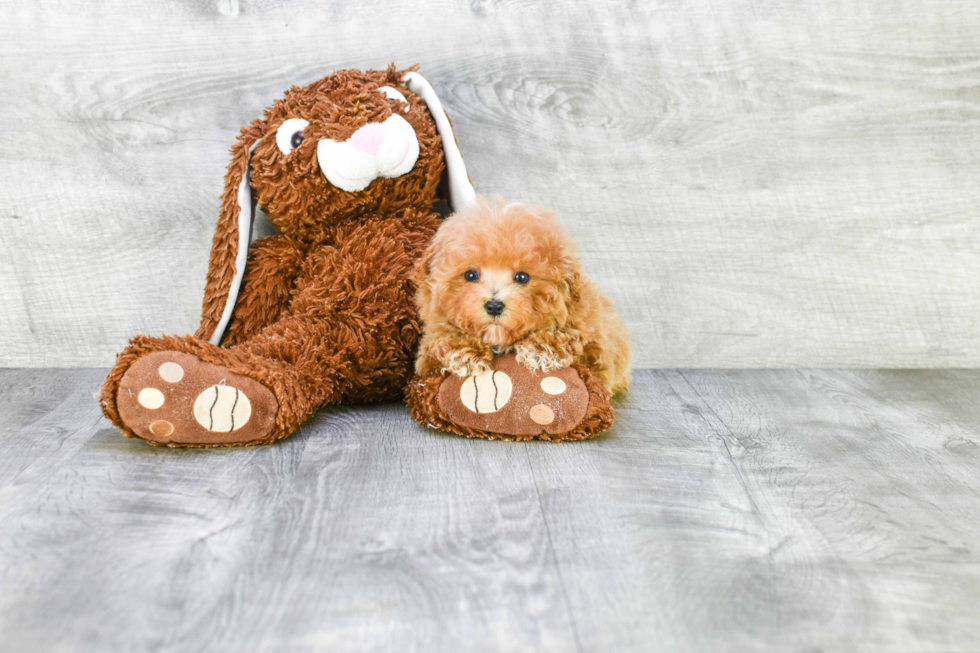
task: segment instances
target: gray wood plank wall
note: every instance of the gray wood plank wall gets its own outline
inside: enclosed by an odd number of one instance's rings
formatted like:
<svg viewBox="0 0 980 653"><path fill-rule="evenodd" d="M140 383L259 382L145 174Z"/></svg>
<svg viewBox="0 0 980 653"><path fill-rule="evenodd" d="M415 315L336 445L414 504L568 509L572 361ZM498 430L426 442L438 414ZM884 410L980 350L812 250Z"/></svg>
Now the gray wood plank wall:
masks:
<svg viewBox="0 0 980 653"><path fill-rule="evenodd" d="M186 333L195 327L227 150L239 129L293 83L305 84L337 68L419 64L444 98L479 191L555 206L578 239L588 272L616 299L634 334L637 366L971 366L980 364L980 192L980 4L974 0L871 0L699 0L621 3L586 0L546 3L514 1L212 2L89 0L76 2L3 0L0 14L0 365L106 365L133 333Z"/></svg>

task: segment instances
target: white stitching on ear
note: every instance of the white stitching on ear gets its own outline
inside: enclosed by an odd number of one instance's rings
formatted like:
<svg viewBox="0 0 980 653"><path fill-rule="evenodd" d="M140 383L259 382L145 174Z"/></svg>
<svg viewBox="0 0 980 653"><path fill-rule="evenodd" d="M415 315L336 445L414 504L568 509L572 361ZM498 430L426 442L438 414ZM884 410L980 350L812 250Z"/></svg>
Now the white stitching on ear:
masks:
<svg viewBox="0 0 980 653"><path fill-rule="evenodd" d="M445 162L449 180L450 204L454 210L475 204L476 193L468 177L464 161L458 147L451 124L433 88L423 76L414 72L409 72L403 78L409 90L420 96L427 106L436 124L437 130L442 138Z"/></svg>
<svg viewBox="0 0 980 653"><path fill-rule="evenodd" d="M239 208L238 221L238 248L235 261L235 267L236 271L230 286L227 300L217 326L209 339L209 343L218 346L229 322L237 300L245 270L254 219L254 211L250 181L251 156L260 139L249 150L248 162L243 179L239 186L237 200Z"/></svg>

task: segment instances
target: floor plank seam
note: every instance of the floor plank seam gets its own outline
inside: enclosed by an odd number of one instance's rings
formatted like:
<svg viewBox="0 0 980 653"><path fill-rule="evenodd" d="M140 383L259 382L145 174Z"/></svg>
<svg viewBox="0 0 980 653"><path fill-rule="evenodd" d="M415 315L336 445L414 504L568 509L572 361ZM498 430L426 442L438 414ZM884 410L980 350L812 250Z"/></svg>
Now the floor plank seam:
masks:
<svg viewBox="0 0 980 653"><path fill-rule="evenodd" d="M720 437L725 448L726 454L735 472L749 502L751 502L753 512L757 518L762 516L754 497L747 484L741 469L732 455L731 450L727 441L724 437ZM677 370L678 373L702 403L707 410L724 429L730 437L738 441L738 438L727 423L718 414L710 404L681 370ZM739 441L740 446L744 447Z"/></svg>
<svg viewBox="0 0 980 653"><path fill-rule="evenodd" d="M530 458L527 441L524 445L525 453L532 479L548 541L548 545L553 559L561 590L562 597L571 626L573 635L578 653L583 653L583 650L576 621L572 610L560 564L553 542L551 531L535 474L533 465Z"/></svg>

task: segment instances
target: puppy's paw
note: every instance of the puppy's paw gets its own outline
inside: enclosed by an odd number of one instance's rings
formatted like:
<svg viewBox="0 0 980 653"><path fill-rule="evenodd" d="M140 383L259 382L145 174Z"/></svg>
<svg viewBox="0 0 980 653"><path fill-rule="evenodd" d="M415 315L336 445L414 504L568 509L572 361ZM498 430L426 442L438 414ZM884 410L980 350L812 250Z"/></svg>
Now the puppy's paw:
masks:
<svg viewBox="0 0 980 653"><path fill-rule="evenodd" d="M443 362L443 371L449 372L461 377L475 376L491 371L490 362L492 358L492 352L485 353L467 350L465 351L455 351L448 354Z"/></svg>
<svg viewBox="0 0 980 653"><path fill-rule="evenodd" d="M514 349L517 361L532 371L550 372L570 366L574 360L571 353L562 351L542 342L524 342L516 345Z"/></svg>

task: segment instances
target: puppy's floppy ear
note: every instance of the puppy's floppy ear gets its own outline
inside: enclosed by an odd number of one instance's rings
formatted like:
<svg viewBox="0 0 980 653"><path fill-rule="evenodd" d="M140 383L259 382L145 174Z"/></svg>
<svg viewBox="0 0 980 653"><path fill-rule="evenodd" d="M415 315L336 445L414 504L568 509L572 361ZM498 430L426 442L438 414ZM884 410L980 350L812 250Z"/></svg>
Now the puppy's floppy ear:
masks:
<svg viewBox="0 0 980 653"><path fill-rule="evenodd" d="M412 269L412 280L418 288L428 287L429 280L432 276L432 262L438 254L439 246L438 238L433 238L429 245L422 254L419 260L415 261L415 265Z"/></svg>
<svg viewBox="0 0 980 653"><path fill-rule="evenodd" d="M432 265L435 257L437 256L439 244L437 239L433 239L423 254L416 262L412 271L411 279L416 289L416 303L420 309L424 310L430 305L432 293L430 281L432 276Z"/></svg>
<svg viewBox="0 0 980 653"><path fill-rule="evenodd" d="M565 282L568 292L569 297L572 302L577 303L581 298L581 284L582 276L577 261L576 261L567 275L566 274Z"/></svg>
<svg viewBox="0 0 980 653"><path fill-rule="evenodd" d="M577 304L581 298L581 290L583 278L580 261L574 253L565 252L562 258L563 278L566 295L566 301L571 305Z"/></svg>
<svg viewBox="0 0 980 653"><path fill-rule="evenodd" d="M430 83L419 73L413 71L407 73L403 79L408 89L417 95L426 103L443 143L445 165L448 178L449 199L451 208L455 211L475 203L476 194L466 169L450 120Z"/></svg>
<svg viewBox="0 0 980 653"><path fill-rule="evenodd" d="M429 247L426 249L421 258L417 260L413 268L412 274L412 278L416 285L420 286L427 282L431 274L431 266L434 255L434 251L435 247L434 243L430 243Z"/></svg>
<svg viewBox="0 0 980 653"><path fill-rule="evenodd" d="M249 169L252 152L264 133L265 121L258 119L242 129L239 139L231 149L232 158L227 170L220 212L213 240L204 295L201 323L195 335L199 338L207 338L211 344L219 345L233 312L244 274L254 217L254 202L249 177Z"/></svg>

